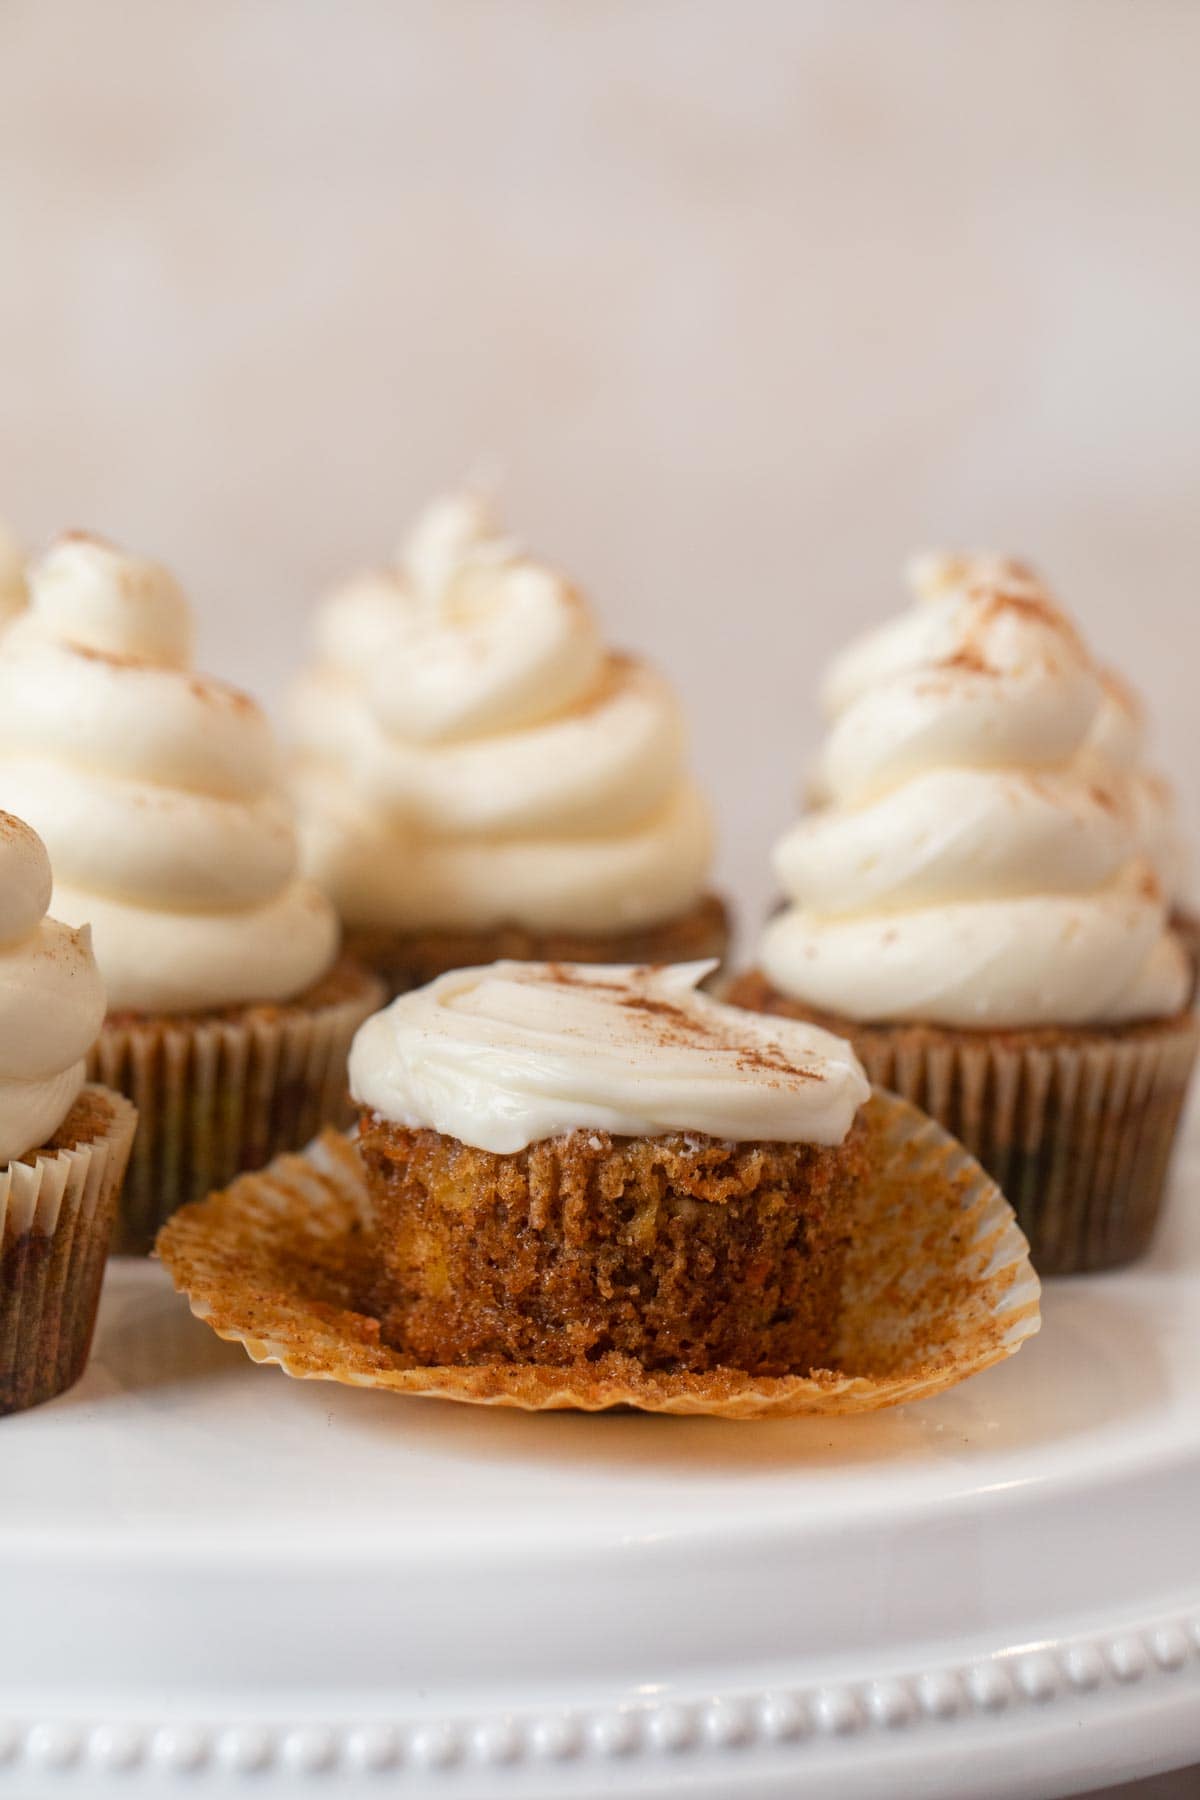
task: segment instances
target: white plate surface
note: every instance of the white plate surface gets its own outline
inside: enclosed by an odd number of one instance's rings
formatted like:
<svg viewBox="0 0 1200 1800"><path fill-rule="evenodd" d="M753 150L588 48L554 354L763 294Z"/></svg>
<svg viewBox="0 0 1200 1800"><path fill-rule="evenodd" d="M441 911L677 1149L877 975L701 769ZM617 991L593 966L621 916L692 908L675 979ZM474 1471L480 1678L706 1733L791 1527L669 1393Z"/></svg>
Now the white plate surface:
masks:
<svg viewBox="0 0 1200 1800"><path fill-rule="evenodd" d="M118 1264L110 1270L95 1355L83 1383L57 1403L0 1424L0 1795L390 1793L478 1800L498 1796L906 1796L1054 1796L1200 1759L1200 1147L1193 1134L1154 1255L1133 1273L1048 1286L1042 1332L1016 1359L932 1402L875 1417L740 1424L643 1416L522 1415L288 1381L196 1323L156 1265Z"/></svg>

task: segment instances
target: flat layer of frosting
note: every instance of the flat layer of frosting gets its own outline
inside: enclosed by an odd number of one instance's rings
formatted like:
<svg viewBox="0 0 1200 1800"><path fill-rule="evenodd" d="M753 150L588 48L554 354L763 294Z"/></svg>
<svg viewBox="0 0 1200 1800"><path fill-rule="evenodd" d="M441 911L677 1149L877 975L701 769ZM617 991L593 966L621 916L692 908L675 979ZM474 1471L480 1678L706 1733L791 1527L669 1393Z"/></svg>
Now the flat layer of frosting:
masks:
<svg viewBox="0 0 1200 1800"><path fill-rule="evenodd" d="M338 926L332 905L298 874L298 845L274 736L260 708L237 689L191 672L191 614L169 573L80 533L61 539L31 572L29 606L0 637L0 792L45 838L55 871L54 910L70 924L90 923L112 1010L187 1012L294 997L325 973L337 952Z"/></svg>
<svg viewBox="0 0 1200 1800"><path fill-rule="evenodd" d="M1166 928L1166 898L1151 845L1157 827L1125 719L1109 716L1121 697L1095 667L1077 632L1027 568L1001 559L931 557L916 565L917 606L851 646L836 660L824 690L831 725L820 763L815 806L776 847L775 870L789 902L764 931L759 961L777 988L816 1007L858 1020L1000 1027L1113 1023L1175 1012L1190 987L1187 957Z"/></svg>
<svg viewBox="0 0 1200 1800"><path fill-rule="evenodd" d="M436 502L419 523L400 569L360 579L327 602L318 619L315 663L292 691L291 716L300 754L296 785L303 823L306 866L332 894L349 923L404 928L519 926L600 933L656 923L691 908L703 893L712 855L711 823L687 771L685 734L677 702L668 685L642 663L606 650L586 602L563 578L523 554L476 499Z"/></svg>
<svg viewBox="0 0 1200 1800"><path fill-rule="evenodd" d="M715 962L646 968L499 962L488 967L455 971L397 999L358 1030L350 1060L351 1089L357 1103L402 1127L432 1129L480 1149L506 1154L573 1130L590 1128L628 1137L693 1132L724 1140L841 1144L871 1090L848 1043L816 1027L723 1006L697 989Z"/></svg>
<svg viewBox="0 0 1200 1800"><path fill-rule="evenodd" d="M84 1083L86 1055L98 1033L105 1013L104 991L86 927L76 931L46 916L53 883L48 855L38 835L17 818L0 812L0 1164L45 1144L65 1118Z"/></svg>

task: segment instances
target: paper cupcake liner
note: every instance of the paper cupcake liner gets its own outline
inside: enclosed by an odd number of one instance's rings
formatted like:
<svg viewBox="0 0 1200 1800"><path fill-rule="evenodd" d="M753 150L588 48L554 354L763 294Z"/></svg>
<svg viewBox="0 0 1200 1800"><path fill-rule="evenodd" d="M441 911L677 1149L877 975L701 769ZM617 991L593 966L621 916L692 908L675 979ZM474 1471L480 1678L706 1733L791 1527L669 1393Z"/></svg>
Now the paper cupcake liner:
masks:
<svg viewBox="0 0 1200 1800"><path fill-rule="evenodd" d="M846 1028L871 1080L924 1109L958 1138L1000 1185L1028 1239L1034 1263L1043 1276L1095 1270L1126 1264L1146 1250L1159 1215L1173 1146L1200 1035L1197 1019L1190 1016L1156 1025L1043 1046L982 1039L977 1044L956 1033L928 1040L915 1032Z"/></svg>
<svg viewBox="0 0 1200 1800"><path fill-rule="evenodd" d="M628 1359L613 1357L569 1367L516 1364L422 1367L380 1343L378 1322L364 1307L371 1286L369 1197L358 1153L347 1138L327 1132L307 1156L285 1158L172 1217L159 1236L157 1252L193 1309L221 1337L241 1343L253 1361L275 1363L293 1377L380 1388L390 1392L533 1410L634 1408L655 1412L717 1415L730 1418L864 1412L928 1397L1012 1355L1039 1326L1039 1285L1012 1211L992 1181L948 1134L906 1102L878 1091L868 1106L873 1176L864 1186L847 1261L835 1367L765 1379L729 1369L706 1374L647 1373Z"/></svg>
<svg viewBox="0 0 1200 1800"><path fill-rule="evenodd" d="M121 1202L113 1244L115 1253L146 1254L161 1223L178 1207L227 1184L240 1171L259 1168L282 1151L300 1149L327 1124L348 1122L346 1066L351 1040L360 1023L382 1003L382 985L364 972L356 972L352 991L325 1004L249 1008L242 1017L206 1016L106 1021L89 1062L89 1074L130 1097L138 1109L140 1125Z"/></svg>
<svg viewBox="0 0 1200 1800"><path fill-rule="evenodd" d="M78 1378L87 1362L119 1193L137 1123L136 1109L122 1096L89 1086L80 1095L81 1102L104 1108L107 1121L100 1135L71 1148L37 1153L31 1160L12 1161L0 1174L0 1415L32 1407L61 1393Z"/></svg>

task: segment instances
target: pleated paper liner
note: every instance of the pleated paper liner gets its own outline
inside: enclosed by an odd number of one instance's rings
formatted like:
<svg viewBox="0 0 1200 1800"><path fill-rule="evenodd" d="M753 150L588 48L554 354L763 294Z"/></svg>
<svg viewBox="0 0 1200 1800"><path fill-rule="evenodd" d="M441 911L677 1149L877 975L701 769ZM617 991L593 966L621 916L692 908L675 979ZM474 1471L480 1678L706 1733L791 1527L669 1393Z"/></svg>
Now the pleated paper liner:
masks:
<svg viewBox="0 0 1200 1800"><path fill-rule="evenodd" d="M726 998L750 1010L808 1019L850 1040L872 1082L893 1091L931 1115L967 1148L1003 1189L1027 1238L1034 1263L1043 1277L1124 1266L1146 1251L1161 1212L1170 1162L1200 1040L1200 1021L1193 1012L1115 1027L978 1031L920 1025L869 1025L820 1012L780 993L754 968L733 979Z"/></svg>
<svg viewBox="0 0 1200 1800"><path fill-rule="evenodd" d="M350 1043L360 1023L383 1003L382 984L367 972L346 961L309 995L284 1005L250 1006L228 1014L148 1018L125 1016L106 1022L89 1061L89 1074L132 1098L141 1117L112 1247L118 1253L147 1254L163 1221L178 1207L225 1185L243 1170L260 1168L281 1152L302 1148L326 1125L347 1122L346 1066Z"/></svg>
<svg viewBox="0 0 1200 1800"><path fill-rule="evenodd" d="M285 1157L171 1218L159 1236L157 1251L194 1311L222 1337L241 1343L254 1361L276 1363L289 1375L424 1396L534 1410L633 1407L648 1411L738 1418L863 1412L928 1397L1013 1354L1039 1326L1039 1284L1011 1210L992 1181L949 1135L903 1100L878 1091L868 1106L874 1177L865 1187L849 1253L836 1367L779 1378L759 1378L730 1369L708 1374L648 1373L626 1358L612 1356L579 1366L488 1365L420 1367L380 1342L378 1324L358 1298L369 1290L370 1206L361 1164L351 1141L328 1132L309 1155Z"/></svg>
<svg viewBox="0 0 1200 1800"><path fill-rule="evenodd" d="M1034 1263L1043 1276L1100 1270L1126 1264L1145 1252L1160 1214L1170 1161L1200 1037L1200 1021L1190 1016L1057 1043L1006 1042L1003 1036L973 1041L970 1033L924 1035L856 1027L847 1030L870 1078L926 1110L959 1139L1000 1184L1028 1238Z"/></svg>
<svg viewBox="0 0 1200 1800"><path fill-rule="evenodd" d="M136 1110L124 1097L97 1087L85 1087L56 1138L69 1147L43 1150L0 1169L0 1414L23 1410L60 1394L81 1375L89 1352L120 1187L137 1124Z"/></svg>

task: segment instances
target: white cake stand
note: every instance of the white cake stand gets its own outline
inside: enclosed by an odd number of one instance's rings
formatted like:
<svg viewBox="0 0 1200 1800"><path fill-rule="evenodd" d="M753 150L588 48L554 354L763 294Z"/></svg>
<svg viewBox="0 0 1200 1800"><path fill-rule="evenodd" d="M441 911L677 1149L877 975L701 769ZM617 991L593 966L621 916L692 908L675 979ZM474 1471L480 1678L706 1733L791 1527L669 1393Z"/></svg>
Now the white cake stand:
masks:
<svg viewBox="0 0 1200 1800"><path fill-rule="evenodd" d="M931 1403L869 1419L738 1424L637 1416L522 1416L289 1381L195 1323L156 1265L112 1268L94 1361L79 1388L50 1406L0 1423L0 1796L396 1794L464 1800L615 1795L965 1799L1061 1795L1200 1759L1200 1141L1192 1140L1154 1256L1134 1273L1051 1285L1042 1334L1014 1361Z"/></svg>

